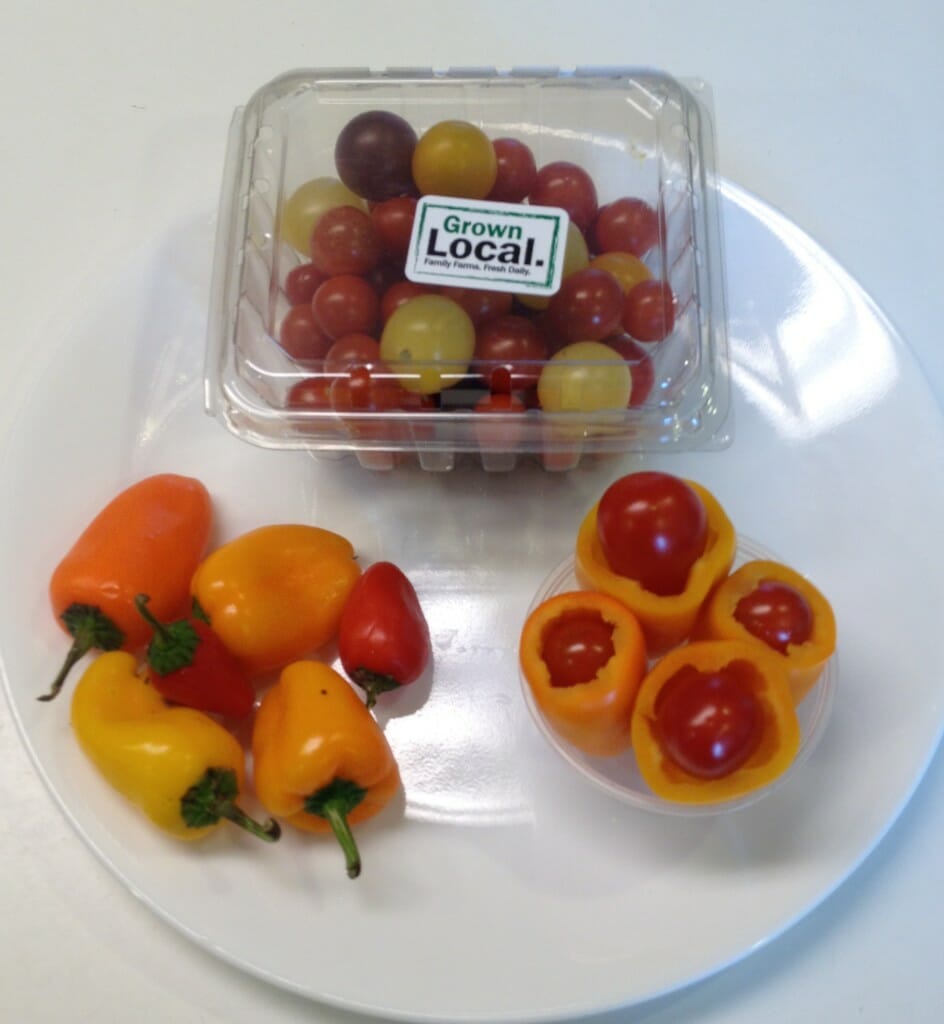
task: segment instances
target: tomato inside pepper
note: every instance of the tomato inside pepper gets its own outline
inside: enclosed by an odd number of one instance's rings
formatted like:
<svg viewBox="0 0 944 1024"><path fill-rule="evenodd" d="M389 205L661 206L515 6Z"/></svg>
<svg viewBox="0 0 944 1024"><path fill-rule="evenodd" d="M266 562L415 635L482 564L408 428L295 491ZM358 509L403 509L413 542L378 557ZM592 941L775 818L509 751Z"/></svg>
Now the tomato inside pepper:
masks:
<svg viewBox="0 0 944 1024"><path fill-rule="evenodd" d="M779 659L788 676L795 705L799 704L818 680L836 648L836 620L829 602L811 582L789 567L771 560L755 560L746 563L734 572L715 589L704 606L694 632L699 639L749 641L761 644Z"/></svg>
<svg viewBox="0 0 944 1024"><path fill-rule="evenodd" d="M646 646L641 627L632 612L614 598L597 592L579 591L557 595L542 603L530 614L523 627L519 649L522 672L535 703L545 721L562 738L584 752L598 756L612 756L629 748L633 704L646 667Z"/></svg>

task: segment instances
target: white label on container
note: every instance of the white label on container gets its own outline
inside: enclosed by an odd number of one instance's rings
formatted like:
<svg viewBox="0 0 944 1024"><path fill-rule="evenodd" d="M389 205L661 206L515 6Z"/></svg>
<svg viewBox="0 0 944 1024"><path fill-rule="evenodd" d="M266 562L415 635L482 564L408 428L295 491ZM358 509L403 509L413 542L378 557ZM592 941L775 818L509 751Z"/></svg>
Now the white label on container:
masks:
<svg viewBox="0 0 944 1024"><path fill-rule="evenodd" d="M407 278L412 282L549 296L559 290L568 226L568 213L559 208L473 200L427 195L418 201L405 270Z"/></svg>

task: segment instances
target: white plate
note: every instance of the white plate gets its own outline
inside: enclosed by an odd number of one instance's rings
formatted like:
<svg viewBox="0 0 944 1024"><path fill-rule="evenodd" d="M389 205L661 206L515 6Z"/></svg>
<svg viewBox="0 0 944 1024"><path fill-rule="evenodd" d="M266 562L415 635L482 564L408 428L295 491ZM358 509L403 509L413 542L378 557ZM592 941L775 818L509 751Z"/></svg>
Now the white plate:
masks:
<svg viewBox="0 0 944 1024"><path fill-rule="evenodd" d="M833 655L826 663L816 684L796 709L801 735L799 748L788 769L774 780L739 797L713 803L684 803L665 799L655 794L644 780L632 749L616 756L600 757L589 755L559 735L538 706L523 672L518 672L522 696L535 724L550 746L581 775L607 795L641 810L684 817L705 817L739 810L767 797L793 777L812 755L824 735L832 711L838 675L837 656ZM527 611L527 617L545 601L553 596L581 589L575 573L575 558L569 554L542 582ZM738 533L733 570L752 560L782 561L777 554Z"/></svg>
<svg viewBox="0 0 944 1024"><path fill-rule="evenodd" d="M768 799L730 815L690 820L653 815L621 806L576 777L541 738L520 697L516 659L517 635L532 595L549 570L569 551L583 512L630 460L593 464L562 476L525 466L509 477L472 471L371 475L351 460L318 463L301 454L258 451L231 437L202 412L202 341L211 225L202 219L116 271L58 350L13 428L0 465L6 498L0 509L0 556L7 585L0 597L0 650L9 701L34 762L78 832L126 886L193 941L264 979L322 1001L386 1017L419 1021L555 1019L642 1001L719 970L780 933L822 901L871 851L909 799L940 739L944 714L937 641L944 610L944 578L927 557L944 517L944 433L941 416L907 349L855 283L803 234L759 202L730 187L723 201L735 394L735 444L725 452L654 459L649 463L704 482L747 536L760 537L831 597L839 622L841 676L829 730L810 761ZM45 581L68 544L102 502L135 478L162 469L200 475L218 500L220 537L272 520L310 520L351 536L364 560L392 557L414 578L435 635L435 680L384 699L381 716L403 769L407 799L359 830L365 873L351 883L329 841L289 833L274 848L228 832L194 847L163 837L102 784L75 747L68 725L69 687L56 704L38 704L66 646L46 606Z"/></svg>

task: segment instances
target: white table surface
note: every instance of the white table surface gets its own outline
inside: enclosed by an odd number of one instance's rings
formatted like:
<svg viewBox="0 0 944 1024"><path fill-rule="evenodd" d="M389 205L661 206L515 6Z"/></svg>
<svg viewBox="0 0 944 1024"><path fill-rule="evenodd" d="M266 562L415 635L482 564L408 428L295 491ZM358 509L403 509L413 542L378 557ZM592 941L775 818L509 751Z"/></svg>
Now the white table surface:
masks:
<svg viewBox="0 0 944 1024"><path fill-rule="evenodd" d="M19 383L87 303L105 294L101 267L148 257L161 243L162 233L184 216L214 216L226 128L233 108L274 75L299 66L427 66L643 64L706 79L713 89L721 172L785 212L852 272L907 339L944 405L942 133L944 12L936 2L630 3L582 1L551 15L549 2L257 2L242 0L136 4L107 0L88 5L37 0L6 5L0 44L4 120L0 141L4 236L0 259L4 315L0 355L0 431L7 430ZM155 1022L357 1022L362 1019L290 996L243 975L183 940L120 886L78 839L34 773L5 706L0 707L0 1018L13 1024L89 1020ZM877 850L833 896L783 936L720 975L654 1003L608 1015L605 1023L685 1021L736 1022L853 1021L863 1024L939 1021L944 1011L944 756L938 754L913 799ZM180 167L180 142L202 131L218 140L218 163Z"/></svg>

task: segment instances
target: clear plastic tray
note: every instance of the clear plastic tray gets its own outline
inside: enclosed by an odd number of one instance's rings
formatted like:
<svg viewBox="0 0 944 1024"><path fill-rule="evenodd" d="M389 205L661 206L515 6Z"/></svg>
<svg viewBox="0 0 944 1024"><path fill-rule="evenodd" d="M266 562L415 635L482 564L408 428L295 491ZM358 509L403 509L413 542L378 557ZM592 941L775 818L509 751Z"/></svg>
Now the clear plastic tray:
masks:
<svg viewBox="0 0 944 1024"><path fill-rule="evenodd" d="M488 470L510 470L521 455L536 455L548 469L571 469L584 454L700 449L724 446L729 397L721 244L713 181L713 135L706 87L648 69L591 69L574 71L302 71L284 75L261 88L233 118L224 173L209 324L206 382L206 407L239 437L262 447L356 454L370 468L389 468L414 455L425 469L450 470L461 453L473 453ZM674 298L674 327L665 338L618 351L609 344L624 326L596 342L609 346L603 372L621 375L629 362L630 397L602 403L584 358L565 357L563 397L540 400L540 388L520 387L522 377L537 378L564 342L556 328L546 335L547 351L509 381L515 396L513 410L484 412L475 407L492 389L505 391L510 384L494 374L495 362L438 357L433 369L446 385L418 402L393 403L371 397L350 401L350 370L325 365L318 347L316 358L292 357L282 343L283 322L292 305L285 292L287 274L312 256L286 241L286 204L301 186L317 178L338 178L335 148L340 134L355 116L380 110L404 119L422 141L429 128L448 119L471 123L490 140L511 137L529 146L538 169L561 161L578 165L591 177L600 209L627 196L658 212L656 243L638 254L653 278L668 285ZM381 297L387 285L403 276L404 259L383 254L381 267L364 274ZM546 331L549 317L506 293L503 314L527 318ZM406 385L401 365L373 365L372 377ZM593 220L581 226L591 260L601 247ZM322 397L299 404L292 396L306 379ZM347 388L348 402L332 400L332 386ZM382 339L383 323L378 319L368 333ZM482 290L482 281L467 281L467 288Z"/></svg>

